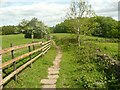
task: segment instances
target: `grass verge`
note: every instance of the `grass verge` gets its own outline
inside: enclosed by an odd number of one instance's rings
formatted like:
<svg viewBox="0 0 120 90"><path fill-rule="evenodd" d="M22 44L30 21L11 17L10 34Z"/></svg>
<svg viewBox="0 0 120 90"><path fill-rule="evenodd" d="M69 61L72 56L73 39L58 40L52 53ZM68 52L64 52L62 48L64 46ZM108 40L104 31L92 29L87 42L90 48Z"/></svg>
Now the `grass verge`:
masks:
<svg viewBox="0 0 120 90"><path fill-rule="evenodd" d="M53 47L42 57L41 57L35 61L32 65L32 68L29 67L29 66L23 70L23 71L18 74L18 79L19 80L15 81L12 79L5 85L3 86L6 88L29 88L27 87L32 88L39 88L41 87L40 80L47 77L47 71L48 67L52 66L52 63L56 55L56 51L54 47Z"/></svg>

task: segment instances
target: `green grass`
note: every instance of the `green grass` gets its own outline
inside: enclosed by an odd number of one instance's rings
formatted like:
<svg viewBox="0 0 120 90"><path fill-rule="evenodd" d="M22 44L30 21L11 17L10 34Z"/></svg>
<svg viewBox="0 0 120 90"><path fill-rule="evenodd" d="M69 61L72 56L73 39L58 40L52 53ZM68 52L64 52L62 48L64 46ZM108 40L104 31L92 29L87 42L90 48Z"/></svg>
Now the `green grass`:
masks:
<svg viewBox="0 0 120 90"><path fill-rule="evenodd" d="M106 40L110 41L108 40L114 40L114 41L119 39L115 38L107 38L101 37L93 36L81 35L81 38L85 40L89 40L100 41L108 41Z"/></svg>
<svg viewBox="0 0 120 90"><path fill-rule="evenodd" d="M55 34L50 34L51 36L56 37L59 39L62 38L66 37L70 37L74 36L74 34L66 33L53 33Z"/></svg>
<svg viewBox="0 0 120 90"><path fill-rule="evenodd" d="M77 46L73 44L69 44L69 43L66 45L62 45L62 51L63 55L61 64L60 68L61 66L59 77L57 83L57 88L83 88L81 89L88 88L95 88L95 87L99 88L103 88L107 87L105 85L105 78L103 73L102 72L104 71L99 71L100 67L98 67L98 62L96 62L96 60L92 59L95 58L94 55L96 53L92 52L96 50L90 48L88 44L87 42L87 44L81 46L80 51L80 55L77 50L78 50ZM90 57L88 56L92 55L92 58L88 58ZM97 84L98 82L99 84L99 85ZM93 45L92 47L94 47Z"/></svg>
<svg viewBox="0 0 120 90"><path fill-rule="evenodd" d="M61 44L63 56L62 59L60 72L60 76L58 79L57 84L57 88L78 88L82 87L88 83L88 85L92 85L90 86L91 88L93 84L91 83L96 82L101 82L101 81L104 77L103 73L98 71L97 69L99 68L97 64L95 63L88 63L82 64L80 61L79 63L75 61L76 59L76 57L74 57L75 45L73 48L68 42L65 47L62 45ZM18 80L16 81L12 80L14 79L9 80L11 81L4 86L8 88L14 87L12 88L27 88L25 87L33 88L37 88L41 87L40 82L40 80L47 77L47 71L48 67L52 66L52 62L54 59L56 55L56 52L54 47L52 47L48 53L42 58L40 58L33 63L32 68L28 67L20 73L18 75ZM107 40L104 38L90 36L81 36L84 41L87 42L91 42L97 45L95 46L98 47L102 50L102 53L105 53L109 55L114 58L114 57L117 53L118 48L117 43L109 42L103 42L103 41ZM2 42L3 48L9 47L10 45L10 43L13 43L15 45L19 45L29 43L33 41L30 39L25 39L22 33L19 35L12 35L2 36L3 38L3 44ZM75 36L71 34L61 33L63 34L51 34L52 37L56 39L56 36L58 41L62 39L63 38L67 38ZM27 48L22 51L18 52L16 52L15 56L18 56L24 53L28 52L28 48ZM26 62L29 58L29 57L22 60L19 65L23 64L23 62ZM10 59L10 55L5 57L3 61L6 61ZM42 41L39 39L35 39L35 41ZM104 85L100 86L99 84L100 89L102 87L103 89ZM83 81L80 81L82 77L83 77ZM81 55L81 57L83 56L85 55ZM34 54L33 57L35 56ZM102 42L100 42L101 40ZM79 57L78 59L80 59ZM91 70L93 71L90 71Z"/></svg>
<svg viewBox="0 0 120 90"><path fill-rule="evenodd" d="M117 60L118 50L118 43L110 43L106 42L108 43L96 43L98 47L102 50L102 52L108 55Z"/></svg>
<svg viewBox="0 0 120 90"><path fill-rule="evenodd" d="M106 74L105 74L104 70L105 68L104 63L99 61L96 56L93 56L96 52L96 49L99 48L101 49L101 53L105 53L116 59L116 57L114 57L118 52L118 44L114 42L110 42L114 40L113 39L107 38L107 39L105 38L89 36L81 36L83 42L81 43L86 44L79 47L83 50L80 50L80 54L79 56L77 52L74 51L77 51L76 44L77 43L69 43L69 39L67 43L66 39L72 37L72 35L68 34L52 34L56 40L57 43L61 46L63 55L62 59L60 68L61 66L59 77L57 83L57 88L96 88L94 87L101 88L106 88L108 87L106 81L107 81L106 77L110 75ZM89 56L90 56L90 58L88 58ZM112 82L111 86L113 84ZM91 51L93 50L94 52ZM77 57L75 56L78 55ZM110 81L109 79L108 81ZM92 45L94 46L91 46ZM112 74L112 71L111 72Z"/></svg>
<svg viewBox="0 0 120 90"><path fill-rule="evenodd" d="M43 57L41 57L35 61L32 65L32 68L28 67L30 66L27 67L22 71L18 74L18 79L19 80L15 81L12 79L6 84L3 86L6 88L29 88L27 87L32 88L39 88L41 87L40 82L40 80L47 77L47 72L48 67L52 66L52 63L56 55L56 50L53 46ZM2 46L3 48L7 48L10 47L10 43L13 43L16 47L16 45L20 45L30 43L32 42L32 39L25 39L23 34L19 34L17 35L6 35L2 36ZM19 56L23 54L28 53L28 47L26 47L26 48L15 51L14 56L15 54L15 57ZM10 53L6 54L2 56L2 61L3 63L11 59L11 57ZM18 62L17 63L17 68L19 67L29 60L29 57L27 57L23 59ZM8 73L12 72L13 68L13 65L12 67L8 67L8 69L4 69L3 77L5 77L6 76L5 71L8 75ZM43 39L34 39L34 41L46 41ZM33 58L41 52L38 52L34 54L33 53L32 58ZM35 49L40 48L40 45L34 47L37 48ZM31 49L33 49L32 47Z"/></svg>
<svg viewBox="0 0 120 90"><path fill-rule="evenodd" d="M38 42L41 41L46 41L43 39L35 39L33 40L28 38L24 38L24 34L18 34L14 35L4 35L0 36L2 37L2 49L9 48L11 43L13 44L13 46L21 45L25 44L32 43L32 41ZM23 54L28 53L28 47L26 47L26 48L15 51L14 56L15 54L15 58L16 57ZM7 61L11 59L11 55L8 53L9 54L4 54L2 58L2 62L3 62ZM37 47L38 49L38 46L34 46Z"/></svg>
<svg viewBox="0 0 120 90"><path fill-rule="evenodd" d="M13 45L13 46L22 45L20 44L25 44L32 43L33 40L31 39L30 39L26 38L28 39L24 38L24 34L18 34L14 35L2 35L2 47L3 49L6 48L10 47L11 42ZM40 41L45 39L34 39L35 42L36 41Z"/></svg>
<svg viewBox="0 0 120 90"><path fill-rule="evenodd" d="M5 85L5 88L29 88L27 87L32 88L39 88L41 87L40 80L44 78L46 78L48 73L46 72L49 70L47 70L51 65L52 67L52 63L56 55L56 51L54 47L53 47L46 53L48 54L45 54L41 59L41 57L35 61L32 65L32 68L29 67L29 66L22 71L22 72L18 74L18 79L19 80L15 81L12 79L11 78L10 82Z"/></svg>
<svg viewBox="0 0 120 90"><path fill-rule="evenodd" d="M91 36L81 35L80 38L85 42L92 42L96 44L98 48L100 48L103 54L107 54L111 56L112 58L117 59L118 51L118 43L113 41L117 41L117 39L113 38L112 39L108 38L99 37ZM67 33L69 34L65 33L57 33L55 34L51 34L51 36L56 37L58 38L56 39L61 39L67 37L65 38L69 37L73 37L76 35L72 34ZM112 41L114 42L111 42Z"/></svg>
<svg viewBox="0 0 120 90"><path fill-rule="evenodd" d="M73 72L75 67L71 60L74 58L71 54L72 53L64 52L62 51L63 56L62 57L62 61L60 65L61 68L60 71L59 77L57 83L57 88L70 88L70 86L73 82L71 78L72 78L71 75L72 77L72 72L75 73Z"/></svg>

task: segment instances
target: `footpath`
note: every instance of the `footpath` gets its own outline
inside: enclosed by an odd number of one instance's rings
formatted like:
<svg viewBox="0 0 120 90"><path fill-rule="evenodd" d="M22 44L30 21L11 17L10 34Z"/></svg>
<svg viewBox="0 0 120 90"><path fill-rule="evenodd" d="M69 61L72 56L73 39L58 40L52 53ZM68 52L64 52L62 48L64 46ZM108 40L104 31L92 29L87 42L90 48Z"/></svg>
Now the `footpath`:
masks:
<svg viewBox="0 0 120 90"><path fill-rule="evenodd" d="M53 44L56 48L57 52L57 54L54 61L53 62L53 66L49 67L48 70L48 74L47 78L41 80L40 83L42 84L42 88L56 88L56 84L57 80L59 77L60 64L62 56L61 50L59 46L56 46L55 42L53 40Z"/></svg>

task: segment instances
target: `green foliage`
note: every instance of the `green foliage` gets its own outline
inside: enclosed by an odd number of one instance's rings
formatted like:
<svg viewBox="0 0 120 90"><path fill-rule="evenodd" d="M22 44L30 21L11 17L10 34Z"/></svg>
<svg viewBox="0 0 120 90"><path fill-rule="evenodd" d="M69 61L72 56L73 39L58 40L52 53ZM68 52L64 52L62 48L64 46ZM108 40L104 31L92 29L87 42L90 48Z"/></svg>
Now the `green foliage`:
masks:
<svg viewBox="0 0 120 90"><path fill-rule="evenodd" d="M20 22L19 26L21 30L25 35L25 38L31 38L33 34L34 38L42 38L45 36L43 35L48 35L49 31L49 28L45 25L44 24L41 20L40 22L37 18L33 18L29 21L24 19ZM31 35L31 36L30 37L30 35Z"/></svg>
<svg viewBox="0 0 120 90"><path fill-rule="evenodd" d="M28 33L26 32L24 37L27 38L31 38L31 33Z"/></svg>
<svg viewBox="0 0 120 90"><path fill-rule="evenodd" d="M77 46L76 42L72 43L71 44L71 39L69 38L67 38L68 41L66 45L66 40L63 38L62 42L61 40L61 45L63 53L63 57L62 61L63 60L61 64L60 79L59 77L57 85L58 87L67 88L105 88L104 77L97 69L97 65L96 61L94 57L95 57L95 53L94 44L90 43L86 43L82 44L80 48ZM60 41L59 39L58 41ZM79 51L80 49L80 53Z"/></svg>
<svg viewBox="0 0 120 90"><path fill-rule="evenodd" d="M54 31L54 25L53 27L49 27L49 33L53 33Z"/></svg>
<svg viewBox="0 0 120 90"><path fill-rule="evenodd" d="M105 17L99 16L94 18L93 18L95 22L93 23L97 23L96 28L92 33L93 35L103 37L116 38L118 38L119 34L118 36L118 22L113 19L110 17Z"/></svg>
<svg viewBox="0 0 120 90"><path fill-rule="evenodd" d="M118 31L118 29L120 25L118 25L118 22L110 17L96 16L98 17L84 18L79 18L81 19L77 18L77 19L66 20L63 22L55 26L54 32L64 33L65 32L73 33L77 33L76 29L78 29L74 27L76 27L76 20L79 20L79 22L77 22L78 25L80 29L80 34L83 35L90 35L102 37L113 38L118 38L120 35Z"/></svg>
<svg viewBox="0 0 120 90"><path fill-rule="evenodd" d="M18 79L19 80L15 81L12 79L3 87L6 88L29 88L27 87L32 88L41 88L40 80L44 78L46 78L48 73L47 74L47 69L51 66L52 66L53 61L56 55L56 51L54 47L50 47L52 48L41 58L41 57L37 59L33 64L32 62L32 68L29 67L29 66L24 69L23 71L18 74L17 73ZM29 57L27 58L22 61L20 61L21 64L25 63L25 61L29 60ZM28 51L27 48L26 50ZM17 65L19 64L18 62Z"/></svg>
<svg viewBox="0 0 120 90"><path fill-rule="evenodd" d="M12 26L8 25L10 26L3 26L2 29L2 35L5 35L16 34L20 33L17 26Z"/></svg>
<svg viewBox="0 0 120 90"><path fill-rule="evenodd" d="M42 79L47 77L47 70L51 65L52 67L53 61L56 55L56 51L54 47L50 47L52 48L43 56L39 58L34 62L32 64L32 68L28 67L30 66L27 67L22 71L18 74L17 75L18 77L17 81L14 81L13 78L4 85L4 88L29 88L27 87L32 88L41 88L40 81ZM33 40L32 39L26 38L24 38L24 34L19 34L17 35L3 35L2 38L2 48L5 49L3 48L8 48L10 47L10 43L13 43L13 47L14 46L25 44L32 43ZM26 53L28 53L28 47L26 47L26 48L18 50L16 50L14 54L15 56L16 57ZM11 59L11 54L9 53L7 54L2 55L2 62L3 62L7 61ZM22 64L29 60L29 57L26 58L19 61L21 62L17 62L17 65L16 66L18 67L22 65L24 65ZM3 70L8 74L11 72L9 71L13 71L13 67L9 67L12 65L8 66L8 69ZM34 41L38 42L41 41L46 41L43 39L34 39ZM33 53L32 58L39 54L40 52L34 54ZM34 47L36 48L34 49L37 49L41 46L39 45ZM3 76L5 76L5 73L3 73ZM32 50L33 50L32 46L31 49Z"/></svg>
<svg viewBox="0 0 120 90"><path fill-rule="evenodd" d="M102 45L102 43L98 41L93 41L95 39L96 40L102 39L104 38L93 37L87 36L89 37L83 37L80 39L84 39L80 46L79 48L76 42L71 42L72 38L72 37L64 37L61 34L62 38L61 39L59 35L58 38L56 34L56 37L53 39L57 39L56 42L61 46L63 54L62 63L61 61L60 78L58 79L57 86L59 88L80 88L84 89L85 88L89 89L94 88L94 89L105 88L116 90L116 89L120 88L119 78L119 74L118 73L119 69L116 65L112 66L111 66L107 60L100 60L97 56L97 54L96 49L98 48L98 44L95 44L99 42L100 45ZM109 52L110 52L109 46L108 48L107 46L102 49L104 49ZM90 38L92 41L88 40L84 40Z"/></svg>
<svg viewBox="0 0 120 90"><path fill-rule="evenodd" d="M63 22L61 23L56 25L54 29L54 33L67 33L67 28Z"/></svg>

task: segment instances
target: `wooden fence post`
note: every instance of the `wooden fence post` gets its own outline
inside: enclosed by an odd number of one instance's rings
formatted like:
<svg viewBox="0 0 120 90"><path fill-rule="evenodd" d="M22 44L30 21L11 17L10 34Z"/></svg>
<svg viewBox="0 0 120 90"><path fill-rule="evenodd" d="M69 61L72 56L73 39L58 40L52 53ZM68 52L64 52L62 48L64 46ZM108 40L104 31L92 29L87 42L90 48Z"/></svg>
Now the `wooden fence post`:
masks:
<svg viewBox="0 0 120 90"><path fill-rule="evenodd" d="M42 50L41 48L41 53L42 53L41 57L43 57L43 48ZM43 46L43 42L42 40L41 47L42 48Z"/></svg>
<svg viewBox="0 0 120 90"><path fill-rule="evenodd" d="M31 52L31 48L32 47L28 46L29 52ZM31 58L32 60L31 54L29 56L31 61ZM31 62L30 67L32 67L32 63Z"/></svg>
<svg viewBox="0 0 120 90"><path fill-rule="evenodd" d="M0 83L3 83L1 82L2 80L2 68L0 68ZM0 55L0 64L2 64L2 55ZM0 89L1 90L2 90L3 86L1 84ZM1 48L0 47L0 49L1 49Z"/></svg>
<svg viewBox="0 0 120 90"><path fill-rule="evenodd" d="M16 62L13 62L13 69L15 72L16 68ZM11 53L12 59L14 59L14 50L12 50ZM17 75L15 75L14 78L14 80L17 80ZM13 47L13 44L11 42L10 46Z"/></svg>

